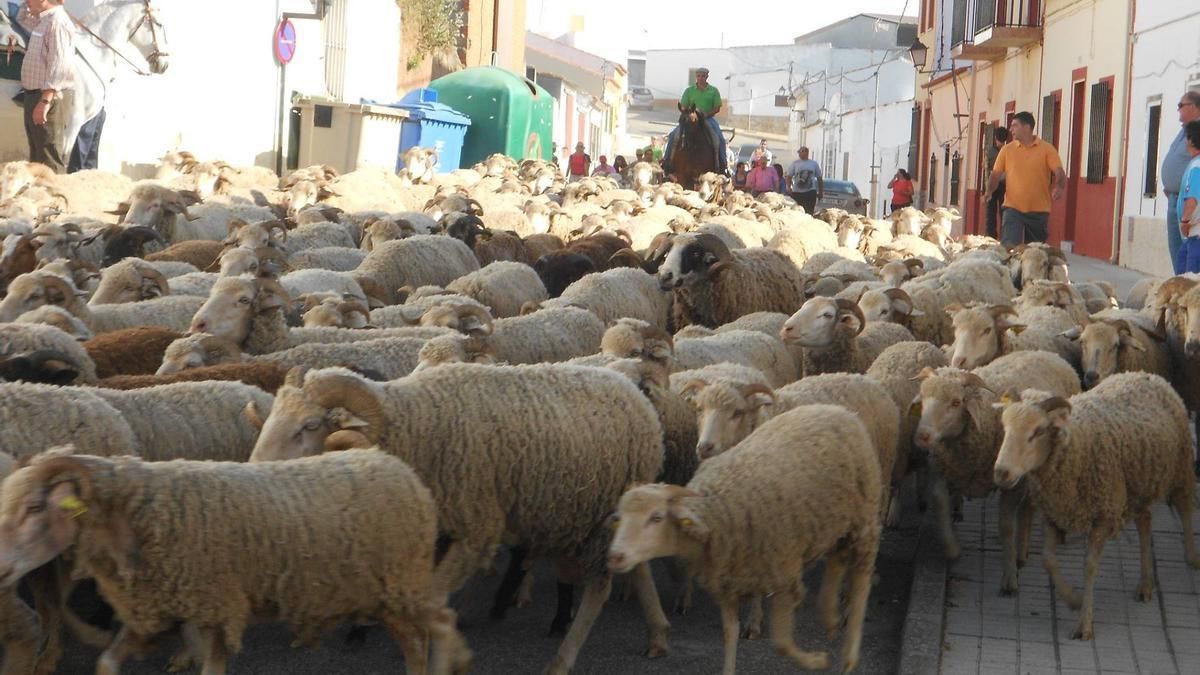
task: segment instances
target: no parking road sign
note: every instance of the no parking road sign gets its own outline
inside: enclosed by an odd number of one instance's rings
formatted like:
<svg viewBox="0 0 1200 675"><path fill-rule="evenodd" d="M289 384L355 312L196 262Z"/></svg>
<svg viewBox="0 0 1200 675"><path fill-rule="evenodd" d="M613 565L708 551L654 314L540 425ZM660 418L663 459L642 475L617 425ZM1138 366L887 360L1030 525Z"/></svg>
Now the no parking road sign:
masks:
<svg viewBox="0 0 1200 675"><path fill-rule="evenodd" d="M274 34L274 52L276 57L280 64L285 65L289 63L295 55L296 41L296 34L295 27L289 19L284 19L278 24Z"/></svg>

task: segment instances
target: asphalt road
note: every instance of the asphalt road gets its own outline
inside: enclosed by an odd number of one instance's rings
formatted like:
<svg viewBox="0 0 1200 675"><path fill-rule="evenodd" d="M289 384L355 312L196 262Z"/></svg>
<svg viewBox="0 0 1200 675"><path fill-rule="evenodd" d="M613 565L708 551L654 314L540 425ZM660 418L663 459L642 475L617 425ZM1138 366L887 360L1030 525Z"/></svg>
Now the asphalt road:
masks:
<svg viewBox="0 0 1200 675"><path fill-rule="evenodd" d="M713 673L720 671L723 656L719 612L705 592L697 588L694 608L684 617L670 612L677 591L662 561L655 562L655 578L671 623L669 656L651 661L640 656L645 646L645 628L637 600L621 601L619 590L615 590L582 650L574 672L578 675ZM474 579L453 601L461 616L463 632L475 656L472 673L487 675L539 674L556 652L561 638L546 636L554 611L555 589L550 569L539 564L533 603L528 609L512 610L502 623L487 620L487 608L500 576ZM291 636L281 625L259 625L247 631L241 653L230 660L230 674L277 675L390 675L403 672L401 650L380 628L371 629L364 644L347 645L345 626L327 636L320 648L313 650L290 649ZM911 515L905 527L885 532L877 565L880 579L869 600L859 673L889 675L895 672L912 574L916 540L916 517ZM739 672L760 675L801 672L790 662L775 654L768 641L741 641L738 649ZM796 640L804 649L827 649L836 655L841 643L825 641L811 605L820 578L818 573L809 575L810 601L797 612ZM167 639L160 650L141 661L129 661L121 671L127 675L148 675L161 673L178 642ZM79 674L94 672L97 653L72 642L57 672Z"/></svg>

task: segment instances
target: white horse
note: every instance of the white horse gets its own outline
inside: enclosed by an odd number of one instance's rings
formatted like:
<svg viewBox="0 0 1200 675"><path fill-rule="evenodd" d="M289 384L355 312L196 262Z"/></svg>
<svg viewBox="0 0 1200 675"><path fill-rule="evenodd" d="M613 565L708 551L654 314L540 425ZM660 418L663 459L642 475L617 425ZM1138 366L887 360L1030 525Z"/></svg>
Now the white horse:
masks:
<svg viewBox="0 0 1200 675"><path fill-rule="evenodd" d="M63 158L68 157L82 126L98 114L105 103L108 88L115 78L119 66L128 65L140 74L161 74L167 70L168 56L165 27L158 20L150 0L113 0L98 5L77 21L87 28L77 30L75 67L77 80L73 110L64 133ZM148 72L138 63L139 57L148 67ZM131 54L130 46L138 53Z"/></svg>
<svg viewBox="0 0 1200 675"><path fill-rule="evenodd" d="M12 26L9 18L6 12L7 4L5 3L0 9L0 50L6 54L10 51L23 51L25 44L24 40L21 36Z"/></svg>

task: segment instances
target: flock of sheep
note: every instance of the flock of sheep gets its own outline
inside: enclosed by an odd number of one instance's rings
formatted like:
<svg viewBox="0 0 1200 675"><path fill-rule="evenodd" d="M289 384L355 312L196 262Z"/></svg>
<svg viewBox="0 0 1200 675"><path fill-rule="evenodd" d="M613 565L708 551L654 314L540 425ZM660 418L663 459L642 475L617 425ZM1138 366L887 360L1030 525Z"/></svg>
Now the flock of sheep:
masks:
<svg viewBox="0 0 1200 675"><path fill-rule="evenodd" d="M949 235L955 212L902 209L883 222L832 210L811 217L782 194L746 195L711 173L685 191L642 162L622 177L565 182L554 164L495 156L471 169L433 175L429 154L416 150L400 174L307 167L284 176L170 152L156 179L138 182L95 170L59 177L24 161L0 168L0 474L0 631L8 673L52 673L66 633L104 650L96 672L112 674L162 633L181 627L186 644L170 664L222 674L250 621L282 620L306 646L343 620L382 624L401 645L408 672L462 673L472 660L448 600L474 576L491 570L500 546L512 552L490 611L552 600L531 597L533 561L552 560L560 583L553 629L567 632L548 673L569 673L611 590L613 575L627 575L647 620L647 657L667 655L669 625L649 565L654 558L676 557L685 573L671 593L678 612L690 607L695 580L721 607L726 674L734 673L738 638L763 636L763 597L770 597L770 635L779 653L805 669L855 669L881 529L899 522L902 490L921 490L937 513L948 558L959 554L951 519L958 500L1000 493L1005 564L999 592L1014 593L1036 511L1054 533L1085 532L1089 541L1083 594L1061 580L1049 531L1043 560L1058 590L1081 611L1075 637L1091 638L1095 573L1104 543L1134 519L1143 541L1141 600L1153 594L1149 508L1166 499L1182 517L1187 561L1199 567L1191 530L1194 478L1189 413L1200 410L1200 284L1194 279L1146 280L1121 307L1107 284L1068 281L1066 257L1044 244L1008 251L987 237ZM804 571L820 560L825 567L815 606L831 640L844 630L838 659L795 645L792 616L805 597ZM74 616L63 600L80 579L92 579L121 624L115 636ZM17 593L18 581L32 589L33 609ZM743 634L738 603L750 600Z"/></svg>

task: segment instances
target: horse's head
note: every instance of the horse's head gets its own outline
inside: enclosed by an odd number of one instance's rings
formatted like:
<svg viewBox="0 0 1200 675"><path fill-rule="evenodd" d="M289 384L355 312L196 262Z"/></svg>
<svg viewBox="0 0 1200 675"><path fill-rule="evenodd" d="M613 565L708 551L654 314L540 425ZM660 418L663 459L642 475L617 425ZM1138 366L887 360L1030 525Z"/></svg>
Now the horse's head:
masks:
<svg viewBox="0 0 1200 675"><path fill-rule="evenodd" d="M705 116L703 112L698 110L694 104L685 107L681 104L676 104L680 112L679 124L682 126L695 126L704 120Z"/></svg>
<svg viewBox="0 0 1200 675"><path fill-rule="evenodd" d="M12 26L6 13L0 10L0 50L24 50L25 42Z"/></svg>
<svg viewBox="0 0 1200 675"><path fill-rule="evenodd" d="M117 50L121 50L121 43L126 42L140 52L153 74L162 74L167 70L169 53L165 26L158 20L158 10L151 4L151 0L118 0L107 5L112 8L111 13L102 19L99 25L89 25L90 29ZM102 4L96 11L103 9Z"/></svg>

